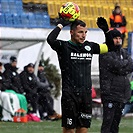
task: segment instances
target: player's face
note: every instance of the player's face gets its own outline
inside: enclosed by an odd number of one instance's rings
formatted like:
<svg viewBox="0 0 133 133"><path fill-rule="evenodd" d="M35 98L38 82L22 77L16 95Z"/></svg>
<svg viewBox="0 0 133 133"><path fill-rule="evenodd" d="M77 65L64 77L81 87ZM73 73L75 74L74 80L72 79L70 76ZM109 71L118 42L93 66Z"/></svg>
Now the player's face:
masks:
<svg viewBox="0 0 133 133"><path fill-rule="evenodd" d="M122 40L121 37L115 37L114 39L113 37L114 45L117 45L115 46L120 45L122 44Z"/></svg>
<svg viewBox="0 0 133 133"><path fill-rule="evenodd" d="M85 39L86 39L87 31L87 27L85 27L78 25L76 29L70 31L71 37L71 41L77 44L79 44L80 42L80 44L84 43Z"/></svg>

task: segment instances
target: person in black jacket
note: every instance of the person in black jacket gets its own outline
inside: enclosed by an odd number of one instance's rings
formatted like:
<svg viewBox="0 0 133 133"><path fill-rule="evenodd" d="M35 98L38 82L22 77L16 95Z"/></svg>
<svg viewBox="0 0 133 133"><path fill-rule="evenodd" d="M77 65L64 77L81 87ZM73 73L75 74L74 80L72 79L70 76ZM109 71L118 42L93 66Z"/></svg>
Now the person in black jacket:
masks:
<svg viewBox="0 0 133 133"><path fill-rule="evenodd" d="M27 99L28 103L30 103L32 108L31 110L28 110L28 113L32 113L36 114L36 113L38 109L38 92L37 94L38 88L38 80L34 73L34 64L32 63L30 63L24 67L24 69L20 74L21 83L22 83L25 94L26 93L25 95Z"/></svg>
<svg viewBox="0 0 133 133"><path fill-rule="evenodd" d="M2 70L3 68L3 64L4 63L0 62L0 89L1 91L5 91L6 89L6 84L3 74Z"/></svg>
<svg viewBox="0 0 133 133"><path fill-rule="evenodd" d="M93 55L94 54L100 54L105 53L114 49L114 46L112 37L110 36L110 32L108 32L108 27L106 19L105 19L101 17L98 18L97 23L98 27L102 29L104 31L106 40L106 44L99 44L92 42L87 41L86 39L87 31L87 27L85 23L81 20L76 20L72 22L70 28L71 39L67 41L57 39L58 36L62 28L67 25L70 24L70 22L60 17L58 25L51 32L47 37L47 41L51 48L57 52L59 62L61 70L62 80L62 97L61 101L62 113L62 121L63 133L72 133L76 132L81 133L87 133L87 131L91 124L92 110L92 103L91 90L92 86L91 77L91 63Z"/></svg>
<svg viewBox="0 0 133 133"><path fill-rule="evenodd" d="M127 75L133 71L133 61L129 55L128 54L126 50L121 47L122 46L121 43L122 39L121 38L121 34L118 30L115 29L110 31L111 35L112 34L114 42L116 49L115 51L107 52L109 53L99 55L99 59L100 77L100 81L101 97L103 105L103 122L101 128L101 133L118 133L119 129L119 124L121 119L122 111L124 107L124 105L129 99L131 95L129 78L128 77Z"/></svg>
<svg viewBox="0 0 133 133"><path fill-rule="evenodd" d="M5 80L6 84L6 90L4 91L16 94L19 99L20 105L21 109L22 107L27 113L27 102L26 98L23 94L23 87L21 83L19 73L16 71L18 70L17 65L17 58L15 56L11 56L10 59L10 63L8 63L4 65L5 69L5 72L4 70L3 75L6 81Z"/></svg>
<svg viewBox="0 0 133 133"><path fill-rule="evenodd" d="M39 91L45 91L45 90L47 86L47 85L41 82L40 81L38 77L34 74L34 65L33 63L29 63L29 64L25 66L23 71L20 74L21 83L22 83L26 98L27 98L28 102L29 103L31 104L31 108L33 108L27 113L32 113L36 115L37 111L39 110L38 101L39 95Z"/></svg>
<svg viewBox="0 0 133 133"><path fill-rule="evenodd" d="M22 94L23 93L23 89L20 79L18 72L17 73L18 68L16 67L17 65L17 58L15 56L11 56L10 59L10 63L8 63L4 65L5 71L4 70L3 74L6 80L7 85L5 86L9 86L5 89L13 90L17 93L21 93Z"/></svg>
<svg viewBox="0 0 133 133"><path fill-rule="evenodd" d="M3 65L0 61L0 107L2 107L2 110L0 111L0 115L2 115L1 118L2 121L13 121L13 117L15 113L15 111L17 111L20 107L19 101L18 97L14 94L6 92L5 93L7 83L6 82L5 78L4 78L2 70L3 70Z"/></svg>
<svg viewBox="0 0 133 133"><path fill-rule="evenodd" d="M51 95L51 91L50 91L52 88L52 86L49 82L46 76L44 69L44 65L40 60L38 68L38 75L37 75L39 78L40 82L41 82L45 84L45 89L41 89L41 88L38 89L39 99L39 104L41 105L42 109L42 111L40 108L40 115L43 120L44 118L50 120L48 119L53 120L61 119L61 115L57 113L56 112L54 109L54 101ZM44 117L43 114L45 111L47 114L48 115Z"/></svg>

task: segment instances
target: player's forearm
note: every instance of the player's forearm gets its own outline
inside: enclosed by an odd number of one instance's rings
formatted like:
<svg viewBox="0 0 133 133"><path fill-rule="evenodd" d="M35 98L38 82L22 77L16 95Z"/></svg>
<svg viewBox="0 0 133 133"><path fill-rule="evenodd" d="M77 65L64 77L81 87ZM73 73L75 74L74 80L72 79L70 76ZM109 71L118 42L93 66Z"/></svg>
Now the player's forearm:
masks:
<svg viewBox="0 0 133 133"><path fill-rule="evenodd" d="M54 42L57 38L61 30L61 27L57 26L48 36L47 38L47 42L50 44L53 44Z"/></svg>

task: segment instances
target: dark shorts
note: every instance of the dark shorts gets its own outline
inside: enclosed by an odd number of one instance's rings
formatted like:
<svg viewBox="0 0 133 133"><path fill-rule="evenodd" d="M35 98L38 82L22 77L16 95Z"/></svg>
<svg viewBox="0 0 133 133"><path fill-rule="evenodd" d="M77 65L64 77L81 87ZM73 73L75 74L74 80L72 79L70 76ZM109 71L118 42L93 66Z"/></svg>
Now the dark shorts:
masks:
<svg viewBox="0 0 133 133"><path fill-rule="evenodd" d="M69 129L73 129L79 127L84 127L89 128L91 124L92 110L92 102L91 93L83 92L77 93L79 94L75 93L63 92L61 101L62 109L62 127L68 128Z"/></svg>

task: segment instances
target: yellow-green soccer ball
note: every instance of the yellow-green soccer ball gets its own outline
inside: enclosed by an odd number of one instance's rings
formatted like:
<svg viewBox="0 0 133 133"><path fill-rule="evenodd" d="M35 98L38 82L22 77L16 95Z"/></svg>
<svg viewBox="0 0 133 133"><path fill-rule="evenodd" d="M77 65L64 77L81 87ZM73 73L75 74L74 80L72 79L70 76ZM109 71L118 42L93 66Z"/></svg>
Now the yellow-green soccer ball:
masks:
<svg viewBox="0 0 133 133"><path fill-rule="evenodd" d="M63 4L60 9L60 15L65 19L69 21L74 21L80 17L80 9L78 5L72 2L66 2L68 3Z"/></svg>

